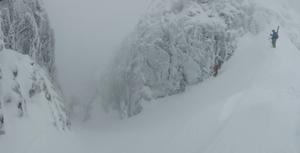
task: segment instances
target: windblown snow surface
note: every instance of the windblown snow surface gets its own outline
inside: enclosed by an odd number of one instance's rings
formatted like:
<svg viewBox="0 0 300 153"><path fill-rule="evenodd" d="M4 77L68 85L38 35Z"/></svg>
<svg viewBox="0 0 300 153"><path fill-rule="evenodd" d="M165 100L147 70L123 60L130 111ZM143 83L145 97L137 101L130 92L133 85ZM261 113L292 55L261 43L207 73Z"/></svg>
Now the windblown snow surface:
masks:
<svg viewBox="0 0 300 153"><path fill-rule="evenodd" d="M277 153L284 152L295 153L299 152L300 140L299 134L300 126L300 72L296 69L300 64L300 52L289 40L282 30L282 32L277 49L272 49L267 38L268 30L257 36L249 35L242 38L235 54L229 62L224 65L220 75L216 78L212 78L200 85L189 88L185 94L178 95L160 100L156 105L150 104L142 114L136 117L122 123L100 125L100 129L106 127L88 143L90 147L101 152L152 153L249 153L257 152L266 153Z"/></svg>
<svg viewBox="0 0 300 153"><path fill-rule="evenodd" d="M247 34L239 41L237 50L231 59L223 67L218 77L209 79L200 85L189 87L185 93L158 100L153 104L145 104L145 110L139 115L124 121L113 121L109 119L95 117L90 124L74 126L73 132L61 133L50 128L37 132L30 130L26 132L14 131L15 137L0 136L0 149L5 148L1 153L92 153L98 152L103 153L211 153L298 153L300 149L300 72L298 68L300 64L300 52L288 38L284 29L282 29L277 49L272 49L268 39L269 31L265 31L258 35ZM8 144L8 139L22 138L23 142L17 141Z"/></svg>
<svg viewBox="0 0 300 153"><path fill-rule="evenodd" d="M187 87L186 92L165 98L156 100L152 103L143 103L144 110L136 116L125 120L113 120L110 116L95 111L99 109L94 109L89 123L74 122L71 131L63 130L67 121L59 95L49 81L45 72L27 56L8 50L0 52L0 63L3 75L1 96L6 99L5 92L11 93L11 103L5 103L3 111L5 118L5 135L0 135L0 153L283 153L300 153L300 147L300 53L297 38L297 34L293 35L291 28L281 28L280 33L280 38L276 49L271 48L269 37L270 31L261 31L258 35L246 34L237 40L237 48L231 58L223 65L219 75L215 78L210 78L198 85ZM27 104L25 116L21 118L17 116L16 104L20 100L25 100ZM33 85L40 89L34 96L30 96L29 92ZM22 92L22 97L12 92L12 88ZM12 72L18 68L18 76L14 80ZM291 23L285 23L285 27L296 27Z"/></svg>
<svg viewBox="0 0 300 153"><path fill-rule="evenodd" d="M52 135L49 131L61 132L68 131L66 126L67 118L64 108L63 100L61 95L56 88L50 81L50 77L47 72L27 55L24 55L12 50L6 49L0 51L0 103L0 112L4 117L4 127L0 129L0 153L11 153L30 152L30 147L44 135L48 137ZM18 109L18 103L22 103L23 115L20 115L20 111Z"/></svg>
<svg viewBox="0 0 300 153"><path fill-rule="evenodd" d="M103 79L99 81L101 101L107 109L115 110L119 113L121 117L131 117L143 111L142 101L148 101L184 92L186 88L205 81L212 76L213 68L217 63L222 64L227 62L234 55L239 39L247 33L258 34L266 30L270 31L279 25L283 28L288 29L286 32L290 40L300 49L300 39L299 16L286 1L280 0L273 1L271 0L157 0L149 7L149 11L141 19L133 32L120 48L120 49L108 70L108 73L103 75ZM248 57L254 62L255 58ZM269 37L266 33L265 38Z"/></svg>

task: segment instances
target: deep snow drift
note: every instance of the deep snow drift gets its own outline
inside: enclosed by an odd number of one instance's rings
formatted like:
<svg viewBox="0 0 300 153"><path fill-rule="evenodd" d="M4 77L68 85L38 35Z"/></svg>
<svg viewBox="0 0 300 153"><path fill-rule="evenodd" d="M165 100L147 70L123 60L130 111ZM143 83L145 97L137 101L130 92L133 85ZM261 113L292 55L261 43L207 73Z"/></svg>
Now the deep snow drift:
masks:
<svg viewBox="0 0 300 153"><path fill-rule="evenodd" d="M24 153L54 153L92 153L96 152L111 153L151 153L155 152L160 153L249 153L257 152L272 153L286 152L293 153L299 152L300 139L299 135L300 103L300 72L296 69L300 63L300 52L289 40L285 30L281 30L277 49L272 49L270 42L267 38L269 31L265 31L258 35L246 35L239 41L237 50L231 60L224 65L219 76L215 78L211 78L199 85L188 88L185 93L158 100L153 104L145 104L145 110L138 116L122 121L102 120L95 116L93 124L82 125L75 129L73 134L56 134L49 129L29 140L30 147L25 143L16 144ZM13 153L19 152L13 150L13 146L8 147L2 144L7 141L0 136L0 148L6 147L6 152ZM29 131L26 135L32 135Z"/></svg>
<svg viewBox="0 0 300 153"><path fill-rule="evenodd" d="M54 54L54 35L53 30L50 26L47 14L40 0L1 0L0 3L0 115L4 115L4 126L0 130L0 152L16 152L27 151L28 149L22 147L18 147L18 144L30 146L33 139L37 139L48 130L58 131L68 131L70 124L65 109L63 96L56 81L56 72L54 64L55 59Z"/></svg>
<svg viewBox="0 0 300 153"><path fill-rule="evenodd" d="M47 71L45 70L35 62L27 55L23 55L15 51L5 49L0 52L0 68L1 72L0 87L0 96L1 102L0 113L4 115L4 127L0 131L5 131L5 135L0 135L0 152L7 153L23 151L25 148L19 147L19 145L30 145L29 143L48 130L52 129L54 131L61 131L68 130L67 123L68 125L68 119L64 109L65 109L63 102L62 96L51 82ZM21 115L17 106L20 102L22 105L23 113Z"/></svg>
<svg viewBox="0 0 300 153"><path fill-rule="evenodd" d="M238 40L247 33L257 34L269 28L275 28L279 25L287 29L288 38L300 48L300 32L297 14L290 9L286 2L279 0L275 1L267 0L189 0L155 0L148 11L140 20L135 29L121 47L107 74L100 81L100 85L101 102L109 109L116 110L123 117L131 117L138 114L142 111L142 105L143 101L148 101L184 92L187 87L204 81L212 76L214 66L226 63L235 52Z"/></svg>
<svg viewBox="0 0 300 153"><path fill-rule="evenodd" d="M245 31L236 40L235 51L231 58L223 65L219 75L215 78L209 77L199 85L187 87L185 92L164 99L154 100L154 103L140 103L136 106L144 106L145 110L138 115L126 120L114 120L95 109L91 116L92 120L87 123L76 123L72 131L66 130L69 122L64 110L61 97L57 89L49 80L49 74L29 57L10 50L0 51L1 85L1 97L3 105L1 111L5 116L5 135L0 135L0 152L11 153L93 153L97 152L112 153L184 153L250 153L257 152L272 153L281 152L298 153L300 149L300 103L300 73L297 69L300 64L300 53L298 49L298 34L294 24L289 27L288 22L296 19L292 17L279 23L284 27L280 31L280 38L277 49L273 49L268 38L270 30L259 29L256 36ZM24 117L18 117L16 103L22 102L25 110ZM284 14L278 13L280 17L274 19L283 19ZM196 2L204 3L209 1L200 0ZM135 77L127 76L134 81Z"/></svg>
<svg viewBox="0 0 300 153"><path fill-rule="evenodd" d="M229 62L225 64L217 78L211 78L200 85L189 88L186 93L159 100L156 104L150 104L146 107L144 112L136 117L119 123L102 123L94 132L98 131L99 136L93 136L91 141L88 142L88 148L99 149L103 152L150 153L156 152L167 153L180 153L184 152L203 153L244 153L263 152L267 153L282 152L288 152L295 153L299 152L300 90L300 72L296 69L300 64L300 51L290 42L285 30L282 29L277 49L272 49L270 42L267 38L269 31L265 31L257 36L248 35L242 38L239 42L238 49ZM89 131L89 138L94 133Z"/></svg>

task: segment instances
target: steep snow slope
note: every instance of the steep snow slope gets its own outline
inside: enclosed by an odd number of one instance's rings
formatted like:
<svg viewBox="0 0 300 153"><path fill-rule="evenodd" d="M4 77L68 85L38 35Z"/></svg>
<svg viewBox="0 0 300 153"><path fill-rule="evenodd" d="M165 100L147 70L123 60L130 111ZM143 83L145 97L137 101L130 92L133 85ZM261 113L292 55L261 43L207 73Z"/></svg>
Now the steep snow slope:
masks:
<svg viewBox="0 0 300 153"><path fill-rule="evenodd" d="M269 31L265 31L256 36L246 35L239 41L237 50L230 61L224 65L218 77L209 79L200 85L188 88L185 93L158 100L153 104L145 103L145 110L139 115L124 121L115 121L99 119L99 114L94 116L94 124L82 125L74 130L77 134L70 139L66 137L62 138L67 149L55 149L50 146L60 146L61 141L36 142L31 148L31 152L44 152L48 150L60 153L86 152L91 153L98 152L109 153L184 153L251 153L255 152L274 153L280 152L299 153L300 138L299 134L300 120L300 72L296 69L300 63L300 52L288 38L284 29L281 33L277 49L272 49L270 42L267 38ZM80 145L71 145L75 142Z"/></svg>
<svg viewBox="0 0 300 153"><path fill-rule="evenodd" d="M233 83L240 83L246 81L246 85L239 91L226 99L224 106L221 112L220 119L223 122L219 129L218 133L208 147L205 152L213 153L235 153L242 152L246 153L255 152L299 152L299 140L300 98L300 74L297 68L299 64L300 53L289 40L287 36L282 34L278 49L269 49L269 45L264 39L264 34L255 41L249 39L245 39L240 50L237 54L242 58L233 60L239 60L240 66L232 66L230 71L239 70L230 75L236 75L235 79ZM244 57L253 57L254 61L250 60ZM240 76L245 77L240 79ZM227 65L230 66L232 62Z"/></svg>
<svg viewBox="0 0 300 153"><path fill-rule="evenodd" d="M285 11L288 7L280 0L276 1L234 0L179 0L175 1L169 0L157 0L152 5L147 13L139 22L135 30L124 43L120 50L113 65L109 70L110 72L102 82L100 83L102 100L107 107L119 111L122 117L131 117L141 112L142 108L142 102L180 93L184 92L187 86L196 84L204 81L212 76L214 65L221 65L230 59L236 49L237 43L239 38L248 33L257 34L266 29L276 28L279 25L286 28L289 38L299 47L300 28L298 28L297 17L293 11ZM272 4L270 7L268 3Z"/></svg>
<svg viewBox="0 0 300 153"><path fill-rule="evenodd" d="M272 153L283 152L296 153L300 151L300 138L299 134L300 120L300 71L296 70L300 63L300 53L287 37L286 30L282 30L277 49L272 49L270 42L267 38L269 31L265 31L258 35L246 35L239 41L237 49L231 60L224 65L219 76L215 78L211 78L199 85L188 88L185 93L158 100L153 104L145 103L145 110L139 115L124 121L99 120L99 114L94 116L94 124L83 125L73 130L78 134L69 136L61 135L45 135L39 139L33 141L28 153L48 152L65 153L92 153L96 152L111 153L202 153L250 153L257 152Z"/></svg>
<svg viewBox="0 0 300 153"><path fill-rule="evenodd" d="M51 129L66 130L66 125L68 120L64 109L63 100L59 92L51 82L48 73L27 55L23 55L15 51L5 49L0 52L0 68L1 72L0 87L0 113L4 115L4 127L5 135L0 135L0 153L2 149L9 149L6 153L15 152L20 152L12 150L18 150L17 144L22 144L30 142L37 135L42 133L47 129ZM24 114L20 116L17 105L21 102Z"/></svg>
<svg viewBox="0 0 300 153"><path fill-rule="evenodd" d="M184 152L189 153L244 153L263 152L267 153L286 152L294 153L299 152L300 136L299 138L300 114L300 72L296 69L300 64L300 52L290 41L287 35L282 30L277 49L271 49L270 41L267 39L268 31L266 31L257 36L247 35L239 42L238 48L235 54L229 62L224 65L220 75L216 78L211 78L199 86L191 87L185 94L177 95L165 99L159 100L157 104L151 104L147 106L144 112L136 117L113 125L110 124L100 125L99 135L88 144L94 144L94 150L98 147L104 152L151 153L155 152L170 153L180 153ZM110 147L112 143L114 147Z"/></svg>

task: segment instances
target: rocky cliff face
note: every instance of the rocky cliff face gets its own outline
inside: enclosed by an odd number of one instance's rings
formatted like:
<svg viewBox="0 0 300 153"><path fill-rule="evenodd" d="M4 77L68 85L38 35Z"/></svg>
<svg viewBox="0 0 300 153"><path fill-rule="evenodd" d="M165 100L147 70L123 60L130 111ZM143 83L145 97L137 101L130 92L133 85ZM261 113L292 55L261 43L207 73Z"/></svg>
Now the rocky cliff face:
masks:
<svg viewBox="0 0 300 153"><path fill-rule="evenodd" d="M48 17L41 1L37 0L2 0L0 3L0 9L1 29L3 36L2 35L5 48L14 50L27 55L31 56L37 63L46 68L50 75L55 75L55 68L54 63L55 59L54 54L54 45L55 47L54 34L53 29L50 27Z"/></svg>
<svg viewBox="0 0 300 153"><path fill-rule="evenodd" d="M70 125L65 109L63 96L56 82L55 69L54 60L55 62L54 51L54 33L50 26L46 12L40 0L1 0L0 3L0 86L0 114L4 116L5 120L5 127L27 127L29 126L40 131L42 127L47 127L52 124L59 129L67 129L67 125ZM18 116L26 118L26 122L14 122ZM13 134L14 128L10 128L4 130Z"/></svg>
<svg viewBox="0 0 300 153"><path fill-rule="evenodd" d="M43 130L40 128L48 128L52 125L62 130L68 129L69 122L64 105L64 100L62 95L59 90L52 83L47 72L27 55L24 55L12 50L3 49L0 53L0 114L4 116L5 122L4 128L0 128L2 130L13 133L15 128L22 130L22 127L27 127L29 126L37 130Z"/></svg>
<svg viewBox="0 0 300 153"><path fill-rule="evenodd" d="M279 24L285 25L286 21L285 14L280 14L280 10L275 11L261 5L257 1L243 0L179 0L175 1L167 0L158 0L153 3L146 14L142 18L134 31L123 44L116 58L114 67L104 79L102 97L106 107L113 108L119 111L123 117L129 117L140 113L142 109L141 102L176 94L185 91L186 87L203 81L212 76L213 68L217 63L221 65L228 60L233 55L240 37L248 33L256 34L264 30L275 22Z"/></svg>

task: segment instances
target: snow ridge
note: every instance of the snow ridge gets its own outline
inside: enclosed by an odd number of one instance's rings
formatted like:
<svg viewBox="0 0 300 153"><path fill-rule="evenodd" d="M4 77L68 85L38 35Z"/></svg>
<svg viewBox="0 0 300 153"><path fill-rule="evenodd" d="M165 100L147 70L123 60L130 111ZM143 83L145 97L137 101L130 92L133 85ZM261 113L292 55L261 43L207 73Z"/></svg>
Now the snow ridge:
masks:
<svg viewBox="0 0 300 153"><path fill-rule="evenodd" d="M258 2L247 0L179 0L175 1L169 0L159 0L153 2L148 11L139 22L135 30L123 44L117 57L109 73L104 78L101 85L103 89L101 93L104 102L104 106L117 110L124 117L129 117L140 113L142 109L142 102L184 92L186 87L203 81L212 76L213 68L217 63L221 65L225 62L230 59L236 49L238 39L247 33L257 34L270 26L275 28L278 24L286 26L287 21L293 21L284 18L289 13L282 13L284 9L273 10ZM297 44L300 30L293 28L291 38Z"/></svg>

